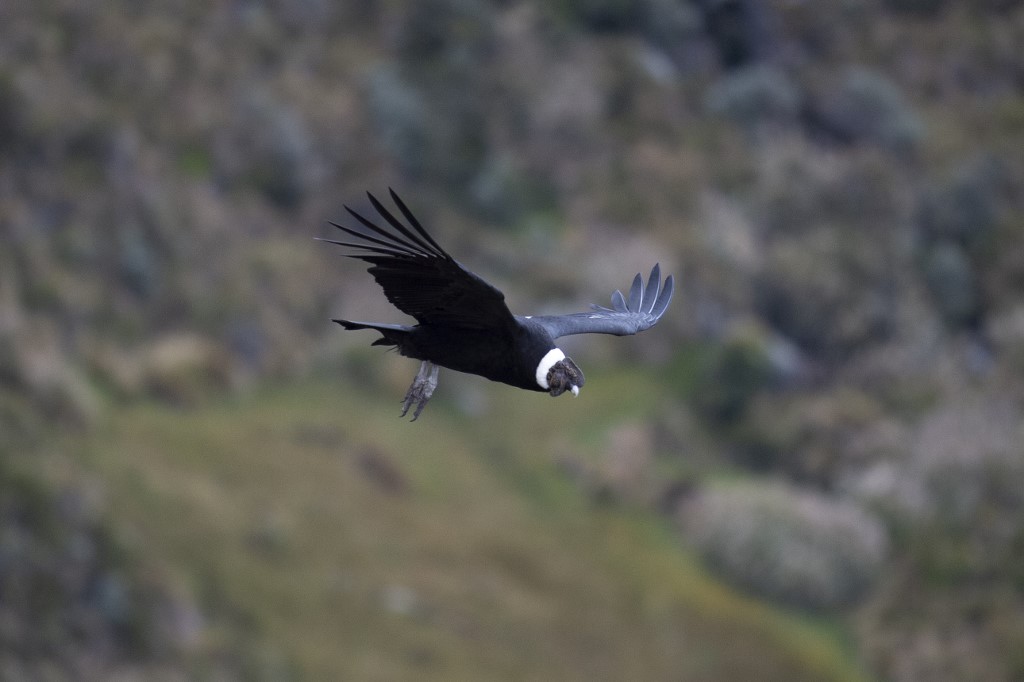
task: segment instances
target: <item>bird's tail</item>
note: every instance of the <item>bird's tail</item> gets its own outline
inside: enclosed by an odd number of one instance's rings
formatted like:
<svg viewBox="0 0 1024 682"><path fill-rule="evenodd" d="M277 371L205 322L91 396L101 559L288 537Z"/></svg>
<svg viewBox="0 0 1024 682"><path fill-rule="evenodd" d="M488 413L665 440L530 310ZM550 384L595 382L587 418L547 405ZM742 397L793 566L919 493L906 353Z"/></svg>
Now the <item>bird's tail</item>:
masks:
<svg viewBox="0 0 1024 682"><path fill-rule="evenodd" d="M397 346L400 351L405 344L412 329L411 327L395 324L358 322L339 319L332 320L337 323L347 330L352 330L371 329L377 331L382 334L382 338L375 340L371 345Z"/></svg>

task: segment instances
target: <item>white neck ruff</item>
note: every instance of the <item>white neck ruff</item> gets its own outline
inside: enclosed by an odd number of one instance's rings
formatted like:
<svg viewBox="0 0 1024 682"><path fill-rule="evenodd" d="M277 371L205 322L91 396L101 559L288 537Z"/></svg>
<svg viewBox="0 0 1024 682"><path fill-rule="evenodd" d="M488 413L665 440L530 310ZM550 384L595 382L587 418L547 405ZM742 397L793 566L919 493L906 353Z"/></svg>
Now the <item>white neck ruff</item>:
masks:
<svg viewBox="0 0 1024 682"><path fill-rule="evenodd" d="M563 351L558 348L553 348L546 353L540 361L536 370L536 380L538 385L542 388L546 390L550 388L547 376L551 368L558 362L565 359Z"/></svg>

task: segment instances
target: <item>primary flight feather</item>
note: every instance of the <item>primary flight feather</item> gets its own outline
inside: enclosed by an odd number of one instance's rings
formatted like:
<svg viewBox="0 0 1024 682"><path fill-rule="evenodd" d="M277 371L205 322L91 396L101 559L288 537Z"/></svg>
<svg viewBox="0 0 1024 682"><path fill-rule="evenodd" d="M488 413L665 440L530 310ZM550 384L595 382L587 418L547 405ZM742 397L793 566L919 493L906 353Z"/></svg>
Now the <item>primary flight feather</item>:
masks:
<svg viewBox="0 0 1024 682"><path fill-rule="evenodd" d="M322 240L354 250L344 255L370 263L369 271L394 306L418 321L414 326L333 319L347 330L373 329L382 335L372 345L394 346L400 354L422 361L420 368L403 401L401 417L415 404L413 420L417 419L437 386L438 367L445 367L525 389L549 392L553 397L568 391L577 396L585 380L581 369L555 345L554 338L587 332L629 336L652 327L663 315L675 289L671 274L662 283L658 264L654 266L645 285L640 273L635 276L627 299L617 289L612 296L612 308L594 306L591 311L564 315L514 316L505 304L503 293L458 263L429 234L393 190L389 193L405 223L368 193L370 203L390 229L385 228L346 206L346 210L366 231L331 223L356 241Z"/></svg>

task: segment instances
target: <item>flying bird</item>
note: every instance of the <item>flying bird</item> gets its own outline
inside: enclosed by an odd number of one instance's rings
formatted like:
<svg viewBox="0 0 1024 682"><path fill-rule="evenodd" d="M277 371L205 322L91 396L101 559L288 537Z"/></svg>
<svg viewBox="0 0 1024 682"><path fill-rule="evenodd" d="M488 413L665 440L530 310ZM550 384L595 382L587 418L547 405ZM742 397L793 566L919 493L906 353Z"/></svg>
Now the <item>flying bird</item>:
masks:
<svg viewBox="0 0 1024 682"><path fill-rule="evenodd" d="M394 306L419 322L415 326L333 319L346 330L375 330L382 335L370 345L393 346L401 355L422 361L420 368L402 402L402 418L415 403L412 420L417 419L437 387L439 367L476 375L524 389L547 392L556 397L567 391L576 396L586 380L580 368L556 346L555 339L569 335L589 333L632 335L654 326L663 315L673 294L674 284L671 274L662 284L659 265L654 265L646 284L638 272L627 297L616 289L611 298L611 308L593 305L591 311L562 315L514 316L505 304L503 293L452 258L428 233L392 189L389 193L403 219L404 223L368 192L369 202L391 229L380 226L346 205L345 209L366 231L330 223L358 241L320 240L356 250L344 255L370 263L369 271Z"/></svg>

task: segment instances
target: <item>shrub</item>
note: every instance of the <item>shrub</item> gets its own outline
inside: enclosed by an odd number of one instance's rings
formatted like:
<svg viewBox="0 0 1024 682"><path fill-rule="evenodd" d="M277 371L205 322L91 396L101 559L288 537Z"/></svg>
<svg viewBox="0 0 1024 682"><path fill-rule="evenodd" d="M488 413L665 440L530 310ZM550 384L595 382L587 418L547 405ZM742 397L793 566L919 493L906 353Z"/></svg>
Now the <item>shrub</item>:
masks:
<svg viewBox="0 0 1024 682"><path fill-rule="evenodd" d="M409 5L409 9L402 14L396 37L398 58L403 64L418 68L432 69L436 67L446 70L470 64L480 64L492 48L494 39L493 8L486 3L473 0L421 0Z"/></svg>
<svg viewBox="0 0 1024 682"><path fill-rule="evenodd" d="M980 251L992 240L998 224L998 188L1004 173L1001 163L993 159L984 159L964 165L947 181L934 184L923 192L918 202L916 220L925 241L944 239L955 241L973 252Z"/></svg>
<svg viewBox="0 0 1024 682"><path fill-rule="evenodd" d="M761 272L754 282L755 307L758 313L779 332L796 342L802 350L825 361L840 361L867 344L886 338L892 330L896 313L893 297L895 275L888 261L877 257L878 239L844 229L840 226L826 226L802 237L780 239L766 248Z"/></svg>
<svg viewBox="0 0 1024 682"><path fill-rule="evenodd" d="M893 225L904 221L903 214L905 176L882 154L851 154L838 163L835 155L802 143L794 143L793 138L786 136L775 138L766 145L765 161L760 170L751 212L766 229L769 237L802 237L811 231L835 224L844 228L845 238L852 242L866 238L877 245L879 239L887 240L886 249L899 237Z"/></svg>
<svg viewBox="0 0 1024 682"><path fill-rule="evenodd" d="M890 467L889 481L873 488L874 505L880 503L903 516L905 551L870 606L861 613L862 650L883 679L974 680L1019 680L1024 672L1024 600L1024 461L1020 456L1021 412L1013 403L993 396L982 400L958 400L955 405L940 406L922 417L910 437L910 460ZM906 510L908 497L918 499Z"/></svg>
<svg viewBox="0 0 1024 682"><path fill-rule="evenodd" d="M829 486L846 471L861 464L852 441L878 421L883 409L869 394L850 388L837 388L830 391L820 390L812 392L798 391L762 395L750 405L744 420L730 433L735 444L735 459L739 463L759 471L770 470L784 475L790 480L821 486Z"/></svg>
<svg viewBox="0 0 1024 682"><path fill-rule="evenodd" d="M935 304L943 318L953 326L968 325L976 322L980 313L980 304L976 275L969 260L961 247L950 242L941 242L932 246L925 255L923 265L925 281L933 297Z"/></svg>
<svg viewBox="0 0 1024 682"><path fill-rule="evenodd" d="M775 371L769 351L768 340L761 330L754 328L740 330L712 351L698 371L697 380L692 393L692 404L701 415L721 424L731 424L743 416L750 401L759 393L770 385L775 375Z"/></svg>
<svg viewBox="0 0 1024 682"><path fill-rule="evenodd" d="M709 565L731 582L760 596L803 608L824 609L850 604L861 597L877 575L885 558L888 542L881 524L856 505L778 484L771 485L747 483L700 493L682 507L682 523L685 535Z"/></svg>
<svg viewBox="0 0 1024 682"><path fill-rule="evenodd" d="M939 408L924 419L914 439L914 451L910 472L923 482L932 515L948 528L956 527L977 536L987 529L1003 524L1013 528L1024 528L1024 461L1020 456L1020 414L1010 406L994 403Z"/></svg>
<svg viewBox="0 0 1024 682"><path fill-rule="evenodd" d="M234 126L214 141L215 157L219 172L234 182L247 184L255 189L274 205L284 209L294 209L305 200L312 187L317 166L316 152L303 116L274 93L264 90L244 90L233 104Z"/></svg>
<svg viewBox="0 0 1024 682"><path fill-rule="evenodd" d="M703 20L699 11L693 4L680 2L676 0L647 0L642 32L652 42L669 51L687 43L695 43L700 39L703 26Z"/></svg>
<svg viewBox="0 0 1024 682"><path fill-rule="evenodd" d="M707 111L723 117L751 132L766 123L787 123L795 120L801 106L801 94L798 88L783 71L772 66L758 65L735 71L719 80L709 91L705 103Z"/></svg>
<svg viewBox="0 0 1024 682"><path fill-rule="evenodd" d="M152 245L138 224L126 223L121 225L117 233L118 269L119 280L126 289L142 299L149 299L158 289L161 274L159 260Z"/></svg>
<svg viewBox="0 0 1024 682"><path fill-rule="evenodd" d="M556 5L558 12L568 20L595 32L618 32L632 30L641 26L644 18L644 3L627 0L577 0L569 2L563 0Z"/></svg>
<svg viewBox="0 0 1024 682"><path fill-rule="evenodd" d="M828 95L827 103L823 105L818 113L826 127L838 138L852 143L867 142L880 145L893 151L906 152L912 151L924 136L924 124L907 102L898 87L882 76L864 68L853 68L845 73L836 89Z"/></svg>
<svg viewBox="0 0 1024 682"><path fill-rule="evenodd" d="M224 390L229 387L233 379L231 357L222 347L201 336L185 332L176 332L164 336L151 344L140 363L141 380L145 389L152 395L177 405L189 405L197 402L212 389Z"/></svg>

